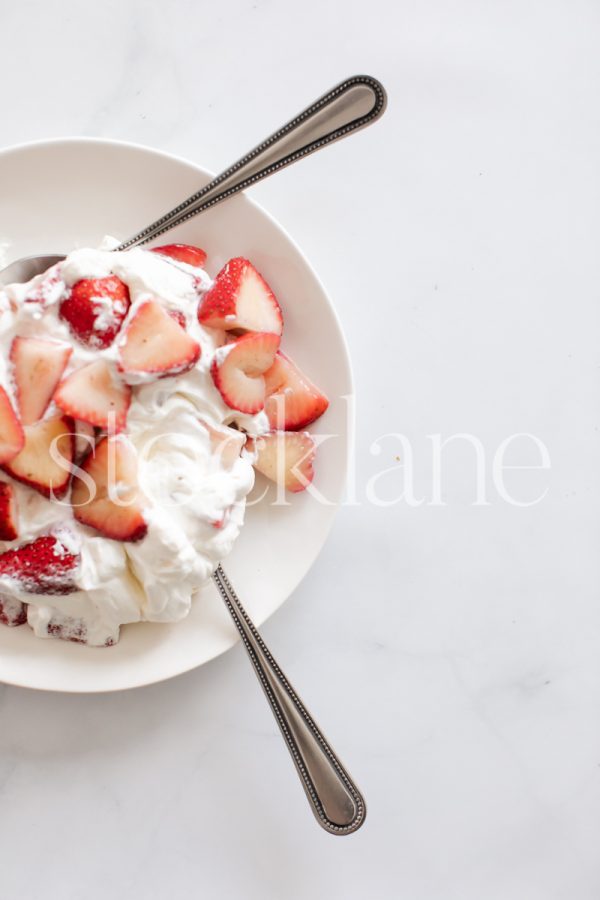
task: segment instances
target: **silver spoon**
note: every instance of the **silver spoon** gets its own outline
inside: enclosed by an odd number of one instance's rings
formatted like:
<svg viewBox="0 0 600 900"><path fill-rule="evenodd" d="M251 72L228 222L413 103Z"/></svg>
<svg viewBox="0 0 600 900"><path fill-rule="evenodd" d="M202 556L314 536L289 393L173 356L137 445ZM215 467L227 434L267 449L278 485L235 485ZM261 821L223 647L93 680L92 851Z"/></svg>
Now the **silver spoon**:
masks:
<svg viewBox="0 0 600 900"><path fill-rule="evenodd" d="M284 167L377 120L384 112L387 100L385 91L380 82L370 76L355 76L343 82L322 97L191 197L115 249L122 250L146 243L176 226ZM311 807L320 825L329 833L342 835L354 832L363 824L366 814L366 805L363 797L271 654L238 598L220 564L212 576L239 632L292 757ZM64 259L64 255L41 255L19 259L0 271L0 285L27 281Z"/></svg>

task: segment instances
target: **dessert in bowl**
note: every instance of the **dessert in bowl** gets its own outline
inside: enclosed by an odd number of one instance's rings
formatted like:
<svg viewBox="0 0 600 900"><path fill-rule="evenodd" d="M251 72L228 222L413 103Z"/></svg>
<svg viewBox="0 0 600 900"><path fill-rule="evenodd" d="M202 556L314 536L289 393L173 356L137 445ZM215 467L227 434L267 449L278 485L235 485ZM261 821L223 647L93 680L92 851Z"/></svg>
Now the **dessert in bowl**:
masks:
<svg viewBox="0 0 600 900"><path fill-rule="evenodd" d="M326 411L328 399L280 349L284 314L271 288L248 259L231 259L212 280L205 270L206 256L201 248L179 244L118 252L108 242L99 250L81 249L27 284L11 285L0 291L0 464L4 473L0 486L0 621L9 626L30 626L38 637L56 637L100 647L117 643L121 625L144 621L174 623L188 616L195 596L219 562L227 556L242 526L246 497L253 485L255 468L291 492L305 489L312 480L315 445L306 428Z"/></svg>
<svg viewBox="0 0 600 900"><path fill-rule="evenodd" d="M225 563L225 570L257 627L285 603L315 563L326 542L345 492L352 455L353 388L349 353L336 312L319 277L287 231L246 194L239 194L176 229L161 241L182 242L203 247L208 255L206 269L214 276L231 257L244 256L264 275L282 306L285 321L282 348L327 394L331 403L326 414L308 428L319 445L314 480L309 489L280 497L280 489L255 470L255 486L246 499L244 524ZM21 257L43 253L61 254L72 247L99 247L106 233L124 239L211 180L211 173L196 164L154 149L112 140L73 138L41 141L0 151L0 266ZM233 646L239 635L211 578L197 595L186 618L177 623L136 623L121 627L119 641L111 649L94 651L84 644L61 640L39 640L30 627L0 628L0 681L31 688L72 692L114 691L155 683L201 666ZM345 246L341 235L332 234L328 257L343 258ZM299 217L297 230L311 233L310 219ZM344 303L344 280L336 282L340 304ZM349 503L356 503L350 483ZM334 545L330 562L338 559ZM327 579L327 559L322 562ZM318 602L328 601L324 592Z"/></svg>

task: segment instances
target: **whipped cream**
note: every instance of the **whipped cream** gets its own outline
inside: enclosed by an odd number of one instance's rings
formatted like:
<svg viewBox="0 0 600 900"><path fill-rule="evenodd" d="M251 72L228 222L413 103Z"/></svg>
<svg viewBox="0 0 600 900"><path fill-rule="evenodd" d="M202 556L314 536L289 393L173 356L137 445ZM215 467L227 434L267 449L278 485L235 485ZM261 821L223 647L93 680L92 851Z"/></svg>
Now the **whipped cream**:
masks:
<svg viewBox="0 0 600 900"><path fill-rule="evenodd" d="M189 334L201 345L201 357L192 369L180 375L162 378L147 374L121 375L133 388L125 432L138 453L138 481L148 503L143 512L149 528L142 541L130 543L108 539L73 518L68 496L61 500L48 499L24 485L13 482L18 504L18 541L0 543L0 552L14 548L66 523L80 548L81 558L77 592L59 596L25 593L14 580L0 577L0 592L27 604L28 623L39 638L57 634L99 646L117 642L121 625L140 621L173 622L183 619L189 612L195 593L209 579L218 562L228 555L243 523L246 497L255 481L251 455L244 453L228 465L212 448L207 428L233 425L254 436L270 430L264 413L249 417L226 406L209 373L213 357L224 352L225 333L201 327L196 314L200 295L213 283L205 271L140 248L120 252L109 249L117 243L107 239L100 249L76 249L57 267L25 284L15 284L0 290L0 381L16 406L9 354L14 336L48 338L69 344L73 351L64 375L101 357L115 364L126 327L142 303L157 298L166 309L185 314ZM131 306L119 334L109 348L89 348L80 343L59 315L59 301L73 284L84 278L103 278L114 274L129 287ZM95 329L99 334L113 325L112 310L99 301ZM80 446L90 439L91 428L81 427ZM57 408L51 404L44 417L56 414Z"/></svg>

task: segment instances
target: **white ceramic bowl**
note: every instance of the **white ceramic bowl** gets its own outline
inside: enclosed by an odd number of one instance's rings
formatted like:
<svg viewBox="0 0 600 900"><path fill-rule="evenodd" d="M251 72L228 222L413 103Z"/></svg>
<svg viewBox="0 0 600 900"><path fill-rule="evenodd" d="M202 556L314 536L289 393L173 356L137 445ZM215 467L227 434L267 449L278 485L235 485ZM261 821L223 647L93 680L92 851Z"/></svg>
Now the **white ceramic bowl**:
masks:
<svg viewBox="0 0 600 900"><path fill-rule="evenodd" d="M331 435L319 449L314 485L329 502L323 503L306 494L290 496L289 506L272 506L273 491L248 509L245 528L224 566L254 622L260 624L285 601L312 565L326 539L344 488L350 440L346 398L352 394L352 379L346 346L336 314L317 276L291 238L265 211L244 196L238 196L175 229L157 243L180 241L199 244L209 253L207 267L212 275L232 256L247 255L266 277L283 306L285 321L283 347L330 397L330 410L313 428L314 433ZM196 191L211 178L208 172L187 161L137 145L92 139L67 139L22 145L0 152L0 241L7 263L21 256L45 252L65 253L77 246L96 246L105 234L125 239ZM149 684L180 674L206 662L232 646L238 636L212 584L199 595L188 619L175 625L138 624L124 627L120 642L114 648L96 649L52 639L35 639L29 627L9 628L0 625L0 681L33 688L73 692L113 691ZM268 485L259 477L250 501L262 495Z"/></svg>

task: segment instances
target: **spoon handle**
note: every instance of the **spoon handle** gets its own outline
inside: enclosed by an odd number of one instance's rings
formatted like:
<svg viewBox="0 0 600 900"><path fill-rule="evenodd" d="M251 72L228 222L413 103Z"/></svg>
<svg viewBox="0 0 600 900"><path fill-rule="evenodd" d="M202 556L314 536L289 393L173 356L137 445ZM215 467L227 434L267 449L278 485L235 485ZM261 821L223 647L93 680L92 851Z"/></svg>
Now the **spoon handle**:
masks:
<svg viewBox="0 0 600 900"><path fill-rule="evenodd" d="M364 822L367 813L364 799L275 660L241 604L220 564L214 573L213 578L238 630L292 757L311 807L320 825L331 834L343 835L355 832Z"/></svg>
<svg viewBox="0 0 600 900"><path fill-rule="evenodd" d="M191 197L131 238L122 243L117 249L121 250L145 243L227 198L281 169L377 120L384 112L387 100L385 90L378 80L369 76L356 76L346 80L323 96Z"/></svg>

